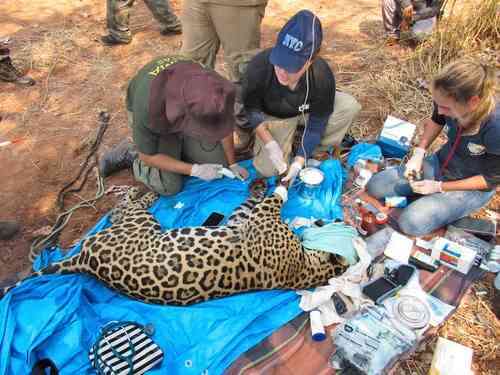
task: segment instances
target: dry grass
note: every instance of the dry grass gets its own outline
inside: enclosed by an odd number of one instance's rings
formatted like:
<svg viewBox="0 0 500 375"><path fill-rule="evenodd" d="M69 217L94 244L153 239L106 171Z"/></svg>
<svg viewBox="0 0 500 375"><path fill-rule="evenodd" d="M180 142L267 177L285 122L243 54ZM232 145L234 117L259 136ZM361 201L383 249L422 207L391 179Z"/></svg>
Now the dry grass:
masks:
<svg viewBox="0 0 500 375"><path fill-rule="evenodd" d="M420 344L416 354L397 365L394 373L403 375L410 374L414 375L427 374L430 368L432 358L438 335L473 349L473 370L475 374L493 375L498 373L500 362L499 352L500 348L500 323L493 313L492 301L494 294L491 274L490 277L475 284L471 289L461 305L438 331L436 335L433 335Z"/></svg>
<svg viewBox="0 0 500 375"><path fill-rule="evenodd" d="M388 113L417 124L429 116L432 108L432 101L428 86L434 74L449 62L462 57L478 59L487 64L500 68L500 7L497 0L450 0L445 5L445 13L433 35L414 50L405 50L398 58L388 59L386 49L378 47L362 52L370 69L361 73L349 86L349 91L371 110L362 115L351 131L354 137L360 139L372 138L377 135ZM491 303L493 292L490 279L475 284L466 299L451 318L439 329L438 335L445 337L474 349L474 369L477 374L496 374L500 363L499 350L500 324L493 313ZM397 374L424 374L428 372L436 340L436 335L421 346L416 354L400 364L396 370ZM500 211L500 199L498 193L488 207L496 212ZM438 147L440 142L435 142L434 148ZM485 216L480 212L478 216Z"/></svg>
<svg viewBox="0 0 500 375"><path fill-rule="evenodd" d="M389 114L406 119L417 124L431 113L431 97L426 87L431 78L443 65L456 58L464 56L479 58L488 63L498 65L500 61L500 14L498 8L498 0L447 0L446 12L435 33L413 51L392 58L381 44L352 54L364 63L361 69L349 65L341 66L336 70L336 77L345 78L340 87L345 88L363 103L363 111L350 132L358 139L370 139L377 135L385 118ZM57 73L71 64L78 64L80 70L88 70L88 77L98 77L89 84L81 86L80 101L87 112L98 113L101 105L95 98L101 98L100 93L110 89L105 86L106 78L113 72L113 58L111 54L94 53L92 49L83 52L86 43L93 43L87 36L97 34L95 27L69 24L63 22L48 29L41 28L36 36L24 41L22 49L17 51L16 60L24 68L28 66L44 73L39 85L43 87L41 99L27 110L18 124L28 123L35 111L56 111L61 105L57 102L74 82L67 76ZM499 324L493 314L490 302L493 294L490 280L476 284L466 300L453 316L441 328L438 334L473 348L475 353L475 370L482 374L494 374L498 367ZM398 374L425 374L428 370L435 342L431 340L423 345L417 354L400 365ZM152 53L167 54L179 48L168 43L157 44L155 39L150 40L146 38L144 44ZM136 33L154 24L149 14L144 12L133 18L133 28ZM83 152L93 133L86 128L78 130L82 139L81 150L77 149L75 153ZM81 124L83 115L75 112L63 114ZM498 194L489 207L499 212L500 201ZM123 112L118 110L116 123L127 123ZM280 5L285 9L295 1L289 0ZM77 227L73 236L82 233L83 228ZM487 295L476 295L478 290L487 290ZM70 130L59 126L56 130L64 133ZM58 75L58 79L53 79L53 75ZM87 55L86 59L78 58Z"/></svg>
<svg viewBox="0 0 500 375"><path fill-rule="evenodd" d="M369 134L377 133L385 117L390 114L418 124L430 114L432 104L428 84L435 73L450 61L462 57L478 58L485 63L498 66L500 59L500 9L497 4L497 0L451 0L446 6L445 16L441 19L436 30L431 37L406 56L401 58L387 59L387 51L379 46L365 52L365 58L369 60L367 64L370 68L369 72L364 72L349 85L349 90L368 107L377 108L376 112L361 118L352 129L352 135L359 139Z"/></svg>

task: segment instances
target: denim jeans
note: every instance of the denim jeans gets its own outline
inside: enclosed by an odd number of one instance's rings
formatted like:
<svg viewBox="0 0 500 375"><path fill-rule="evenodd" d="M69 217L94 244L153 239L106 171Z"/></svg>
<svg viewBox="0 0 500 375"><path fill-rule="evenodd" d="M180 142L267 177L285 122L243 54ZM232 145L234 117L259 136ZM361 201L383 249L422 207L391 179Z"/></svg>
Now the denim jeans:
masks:
<svg viewBox="0 0 500 375"><path fill-rule="evenodd" d="M471 213L487 204L494 195L495 191L487 191L471 190L469 191L452 191L421 196L403 209L398 222L401 231L409 235L416 236L426 235L437 229ZM367 184L367 192L372 196L378 199L394 196L419 196L412 191L407 179L403 176L404 166L389 168L373 176ZM439 180L454 180L464 178L464 176L440 176L439 171L440 167L438 157L434 154L424 160L423 167L423 173L424 179Z"/></svg>

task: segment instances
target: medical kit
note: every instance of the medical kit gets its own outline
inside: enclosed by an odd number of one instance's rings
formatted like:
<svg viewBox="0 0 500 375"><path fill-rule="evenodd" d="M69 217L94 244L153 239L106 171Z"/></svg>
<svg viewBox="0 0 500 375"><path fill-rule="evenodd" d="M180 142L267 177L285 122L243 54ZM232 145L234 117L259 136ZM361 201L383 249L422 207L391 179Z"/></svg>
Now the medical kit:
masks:
<svg viewBox="0 0 500 375"><path fill-rule="evenodd" d="M403 120L396 118L392 116L388 116L383 125L382 130L378 138L377 143L381 149L384 157L390 157L403 158L408 152L410 148L412 139L416 129L415 125Z"/></svg>

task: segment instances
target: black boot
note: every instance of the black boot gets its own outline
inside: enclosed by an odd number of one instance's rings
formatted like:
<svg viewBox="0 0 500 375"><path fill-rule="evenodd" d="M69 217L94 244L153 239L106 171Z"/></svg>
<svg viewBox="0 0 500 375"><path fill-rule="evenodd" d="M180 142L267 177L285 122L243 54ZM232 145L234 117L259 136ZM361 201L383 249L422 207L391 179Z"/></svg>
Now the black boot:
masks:
<svg viewBox="0 0 500 375"><path fill-rule="evenodd" d="M172 14L169 18L169 23L160 30L160 34L166 36L171 35L182 34L182 26L181 22L178 17Z"/></svg>
<svg viewBox="0 0 500 375"><path fill-rule="evenodd" d="M176 24L170 25L160 31L160 34L164 36L173 35L177 35L182 34L182 26L180 22Z"/></svg>
<svg viewBox="0 0 500 375"><path fill-rule="evenodd" d="M10 221L0 221L0 240L8 240L12 238L19 231L20 227L18 223Z"/></svg>
<svg viewBox="0 0 500 375"><path fill-rule="evenodd" d="M101 37L101 43L106 46L112 46L119 45L130 44L132 40L121 40L117 39L111 35L108 34Z"/></svg>
<svg viewBox="0 0 500 375"><path fill-rule="evenodd" d="M133 163L137 156L137 152L134 145L127 139L120 143L112 149L106 152L99 161L99 170L102 177L106 177L114 173L123 169L132 168Z"/></svg>
<svg viewBox="0 0 500 375"><path fill-rule="evenodd" d="M20 72L13 66L11 58L8 56L0 60L0 80L2 81L16 83L22 85L31 86L35 84L35 82L32 78L28 77L23 77L22 73Z"/></svg>

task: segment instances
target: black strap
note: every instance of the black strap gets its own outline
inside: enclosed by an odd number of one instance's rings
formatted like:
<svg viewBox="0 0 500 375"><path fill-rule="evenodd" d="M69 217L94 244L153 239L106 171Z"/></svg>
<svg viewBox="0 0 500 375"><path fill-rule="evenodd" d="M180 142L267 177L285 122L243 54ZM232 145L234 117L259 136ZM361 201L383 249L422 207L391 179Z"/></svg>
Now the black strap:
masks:
<svg viewBox="0 0 500 375"><path fill-rule="evenodd" d="M47 375L46 369L50 369L50 375L58 375L59 373L57 368L53 362L49 359L47 358L43 358L45 359L38 360L33 367L31 373L31 375Z"/></svg>

